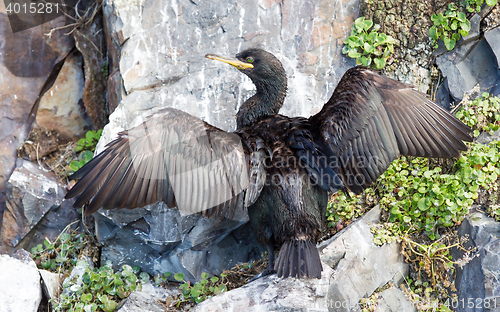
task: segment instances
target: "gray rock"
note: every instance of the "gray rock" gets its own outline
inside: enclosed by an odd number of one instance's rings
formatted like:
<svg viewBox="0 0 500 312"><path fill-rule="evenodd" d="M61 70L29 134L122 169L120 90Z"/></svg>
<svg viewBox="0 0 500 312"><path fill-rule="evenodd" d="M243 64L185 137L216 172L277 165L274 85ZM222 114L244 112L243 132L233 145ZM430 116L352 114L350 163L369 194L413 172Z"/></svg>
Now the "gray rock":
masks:
<svg viewBox="0 0 500 312"><path fill-rule="evenodd" d="M497 68L500 63L500 28L497 27L485 33L484 36L486 40L490 46L496 58L497 63L496 61Z"/></svg>
<svg viewBox="0 0 500 312"><path fill-rule="evenodd" d="M231 311L305 311L328 311L328 301L327 297L331 275L333 274L333 270L327 265L323 263L322 279L303 279L287 278L285 279L277 278L275 274L261 278L249 284L214 297L203 302L195 307L194 312Z"/></svg>
<svg viewBox="0 0 500 312"><path fill-rule="evenodd" d="M36 312L40 303L42 296L42 292L40 284L40 276L36 265L31 259L28 253L21 257L21 260L13 258L7 255L0 255L0 267L2 271L0 275L0 311L11 312L17 311Z"/></svg>
<svg viewBox="0 0 500 312"><path fill-rule="evenodd" d="M78 219L78 215L63 198L66 192L56 176L51 172L44 171L35 163L23 160L18 160L17 167L10 178L6 192L8 209L3 214L3 225L0 230L0 251L10 252L15 248L24 248L29 250L33 246L44 241L45 235L50 239L54 238L71 222Z"/></svg>
<svg viewBox="0 0 500 312"><path fill-rule="evenodd" d="M482 311L482 307L487 311L500 311L500 272L498 265L500 262L500 223L495 221L484 214L479 212L474 212L468 215L458 229L459 237L468 234L471 240L469 245L477 247L477 251L473 254L465 254L460 251L454 251L453 255L455 259L462 259L461 262L465 263L463 267L458 269L456 273L455 285L458 291L458 300L452 304L457 311Z"/></svg>
<svg viewBox="0 0 500 312"><path fill-rule="evenodd" d="M82 57L73 55L67 58L53 86L45 93L40 102L36 118L37 125L41 127L53 130L57 130L62 139L66 141L73 140L77 140L85 135L85 132L91 129L91 123L84 118L84 111L81 105L84 80L82 69Z"/></svg>
<svg viewBox="0 0 500 312"><path fill-rule="evenodd" d="M493 141L497 141L500 140L500 130L496 130L491 136L490 134L486 132L482 132L475 140L477 143L481 143L482 144L487 145Z"/></svg>
<svg viewBox="0 0 500 312"><path fill-rule="evenodd" d="M58 298L61 291L62 281L62 279L63 275L44 270L39 270L42 282L42 285L44 293L48 299L57 298Z"/></svg>
<svg viewBox="0 0 500 312"><path fill-rule="evenodd" d="M121 312L145 312L143 311L152 312L165 312L165 306L157 302L154 297L149 294L145 292L141 292L133 291L125 301L121 307L116 311Z"/></svg>
<svg viewBox="0 0 500 312"><path fill-rule="evenodd" d="M396 243L385 244L379 247L373 243L373 236L370 231L370 224L377 222L380 215L380 207L376 206L362 218L349 226L342 232L332 238L321 252L322 259L326 258L328 254L334 254L345 253L338 263L331 278L328 294L329 311L342 311L359 310L358 304L361 298L368 297L379 287L384 286L387 282L391 282L395 285L399 285L408 273L408 267L400 253L400 245Z"/></svg>
<svg viewBox="0 0 500 312"><path fill-rule="evenodd" d="M394 287L383 291L379 296L379 301L377 307L377 311L384 312L398 312L402 311L407 312L412 312L417 310L415 306L409 301L408 301L403 292L399 289Z"/></svg>
<svg viewBox="0 0 500 312"><path fill-rule="evenodd" d="M478 83L482 91L489 90L495 83L500 76L495 55L487 40L481 39L482 40L469 42L457 47L453 50L436 58L436 62L443 75L447 79L449 91L452 98L456 101L462 100L464 93L473 89Z"/></svg>
<svg viewBox="0 0 500 312"><path fill-rule="evenodd" d="M124 92L111 98L123 98L112 115L97 148L98 153L120 131L140 124L145 118L163 107L176 107L225 130L235 130L235 115L239 107L254 91L254 87L248 78L230 66L204 58L208 52L231 56L249 47L259 47L271 51L282 61L289 78L288 96L280 113L293 116L308 116L317 112L328 99L342 75L355 62L341 55L341 42L350 32L350 26L357 13L357 0L337 2L322 0L314 3L295 0L282 2L270 0L232 1L179 1L149 0L144 2L105 0L104 13L113 46L111 50L119 50L119 68L112 69L114 74L122 74ZM199 279L202 272L217 274L240 261L248 261L259 255L261 250L250 231L241 228L249 221L246 212L222 223L193 216L181 216L177 210L168 209L163 203L132 211L109 211L97 213L96 222L99 241L103 244L102 260L111 260L116 266L125 263L138 266L152 274L168 271L184 273L189 280Z"/></svg>
<svg viewBox="0 0 500 312"><path fill-rule="evenodd" d="M471 41L479 39L480 35L480 25L481 19L480 15L476 14L474 14L470 19L470 30L467 36L464 37L459 40L458 44L462 44Z"/></svg>
<svg viewBox="0 0 500 312"><path fill-rule="evenodd" d="M1 96L0 109L0 192L5 190L9 179L15 167L17 155L17 149L28 136L32 126L35 116L31 111L37 103L41 91L59 57L66 55L71 49L74 44L72 37L64 35L67 31L63 29L53 32L51 39L46 35L51 29L64 26L65 20L64 15L58 18L39 26L16 33L12 32L7 14L3 12L0 16L0 68L0 92ZM2 215L2 211L0 207L0 222Z"/></svg>

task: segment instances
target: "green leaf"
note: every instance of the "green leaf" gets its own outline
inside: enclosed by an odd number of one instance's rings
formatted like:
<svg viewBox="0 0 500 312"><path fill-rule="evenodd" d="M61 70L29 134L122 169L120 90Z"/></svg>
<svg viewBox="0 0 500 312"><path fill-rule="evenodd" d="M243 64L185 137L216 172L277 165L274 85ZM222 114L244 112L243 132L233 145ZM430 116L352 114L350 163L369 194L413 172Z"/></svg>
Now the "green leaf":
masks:
<svg viewBox="0 0 500 312"><path fill-rule="evenodd" d="M219 281L219 278L216 276L212 276L210 279L210 281L213 283L217 283L215 282Z"/></svg>
<svg viewBox="0 0 500 312"><path fill-rule="evenodd" d="M355 50L353 49L349 51L348 56L352 58L357 58L361 57L362 54L359 53Z"/></svg>
<svg viewBox="0 0 500 312"><path fill-rule="evenodd" d="M454 47L456 43L455 39L444 38L444 40L443 41L448 51L449 49L449 51L453 50Z"/></svg>
<svg viewBox="0 0 500 312"><path fill-rule="evenodd" d="M78 171L78 170L80 167L79 161L71 161L69 165L70 169L75 172Z"/></svg>
<svg viewBox="0 0 500 312"><path fill-rule="evenodd" d="M467 32L470 31L470 23L467 19L465 22L461 22L460 25L462 29L462 30Z"/></svg>
<svg viewBox="0 0 500 312"><path fill-rule="evenodd" d="M93 158L94 154L90 151L86 151L81 154L82 160L86 161L84 162L86 163L88 162Z"/></svg>
<svg viewBox="0 0 500 312"><path fill-rule="evenodd" d="M497 0L486 0L486 4L489 6L495 6L497 2Z"/></svg>
<svg viewBox="0 0 500 312"><path fill-rule="evenodd" d="M384 58L375 58L373 59L375 66L375 68L378 69L382 69L386 64L386 62Z"/></svg>
<svg viewBox="0 0 500 312"><path fill-rule="evenodd" d="M209 276L209 274L205 272L204 271L201 275L201 276L203 279L207 279Z"/></svg>
<svg viewBox="0 0 500 312"><path fill-rule="evenodd" d="M177 273L174 275L174 279L177 281L179 281L179 282L184 280L185 275L182 273Z"/></svg>
<svg viewBox="0 0 500 312"><path fill-rule="evenodd" d="M452 22L450 26L450 27L452 30L456 30L458 26L458 20L457 22L456 20Z"/></svg>
<svg viewBox="0 0 500 312"><path fill-rule="evenodd" d="M364 30L366 30L366 31L370 29L373 25L373 22L370 20L365 20L364 23Z"/></svg>
<svg viewBox="0 0 500 312"><path fill-rule="evenodd" d="M432 39L437 40L439 37L437 33L436 27L434 26L432 26L429 30L429 35Z"/></svg>
<svg viewBox="0 0 500 312"><path fill-rule="evenodd" d="M462 12L458 12L457 16L457 20L461 21L459 22L463 22L467 21L466 15Z"/></svg>
<svg viewBox="0 0 500 312"><path fill-rule="evenodd" d="M145 283L149 281L150 277L148 273L144 272L141 272L139 275L139 277L141 281L141 282Z"/></svg>

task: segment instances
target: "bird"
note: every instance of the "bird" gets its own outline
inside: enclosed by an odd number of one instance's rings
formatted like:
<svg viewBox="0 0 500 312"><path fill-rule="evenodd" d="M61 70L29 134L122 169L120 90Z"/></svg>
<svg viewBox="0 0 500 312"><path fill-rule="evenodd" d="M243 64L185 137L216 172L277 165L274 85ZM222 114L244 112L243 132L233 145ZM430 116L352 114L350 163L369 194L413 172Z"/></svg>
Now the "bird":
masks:
<svg viewBox="0 0 500 312"><path fill-rule="evenodd" d="M231 58L207 53L206 58L230 64L251 79L256 89L255 93L242 104L236 115L237 129L232 132L226 132L183 111L173 108L165 108L150 116L139 126L119 133L116 139L107 144L104 150L70 177L79 180L66 195L66 199L76 197L74 207L85 205L84 214L89 215L100 209L126 208L131 209L162 201L171 207L190 213L196 213L219 220L233 217L236 211L246 212L259 243L268 249L268 265L262 276L274 273L283 278L321 278L322 266L316 246L324 226L329 195L340 190L359 194L373 183L389 166L391 162L400 156L436 157L443 158L460 157L460 152L467 150L466 142L472 142L471 129L411 85L381 75L367 68L358 66L348 69L339 82L332 95L319 112L309 117L289 117L279 114L287 93L287 77L281 62L272 54L259 48L249 48ZM276 259L275 246L281 246Z"/></svg>

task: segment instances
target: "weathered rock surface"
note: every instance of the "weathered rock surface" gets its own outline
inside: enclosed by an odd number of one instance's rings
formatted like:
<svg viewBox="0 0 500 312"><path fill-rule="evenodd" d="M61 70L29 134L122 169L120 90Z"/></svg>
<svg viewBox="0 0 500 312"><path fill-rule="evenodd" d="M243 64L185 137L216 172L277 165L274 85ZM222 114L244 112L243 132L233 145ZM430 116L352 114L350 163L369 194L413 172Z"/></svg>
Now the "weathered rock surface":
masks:
<svg viewBox="0 0 500 312"><path fill-rule="evenodd" d="M443 106L448 107L449 102L458 102L463 98L464 94L469 92L478 84L481 91L496 95L500 93L500 70L499 66L500 46L498 43L500 39L500 31L495 28L484 33L484 38L480 38L480 15L475 15L471 22L471 31L469 36L458 42L454 50L443 54L436 58L436 63L446 80L439 88L437 102Z"/></svg>
<svg viewBox="0 0 500 312"><path fill-rule="evenodd" d="M153 296L145 292L132 292L126 300L120 309L116 310L119 312L165 312L165 306L157 302L156 301Z"/></svg>
<svg viewBox="0 0 500 312"><path fill-rule="evenodd" d="M469 260L463 268L459 268L456 274L455 285L458 291L458 299L451 304L458 311L492 311L500 311L500 272L499 268L500 258L500 223L480 212L474 212L468 215L457 231L460 237L467 234L471 240L471 246L477 246L477 252L464 256L463 252L454 251L454 258L464 258Z"/></svg>
<svg viewBox="0 0 500 312"><path fill-rule="evenodd" d="M44 294L48 299L57 298L58 298L60 293L61 293L62 279L63 275L40 269L39 272L41 277L42 283L42 288L44 292Z"/></svg>
<svg viewBox="0 0 500 312"><path fill-rule="evenodd" d="M376 206L362 218L349 226L345 230L319 245L320 253L324 271L321 279L298 279L292 278L280 279L273 275L262 278L242 287L212 298L198 305L194 311L361 311L359 304L360 299L368 297L378 288L390 282L397 286L401 283L403 278L408 272L408 265L404 262L400 253L400 246L395 243L387 244L380 247L373 244L373 236L370 231L370 224L378 222L380 215L380 209ZM383 292L382 300L384 308L380 311L410 311L415 310L413 304L407 301L401 291L395 288Z"/></svg>
<svg viewBox="0 0 500 312"><path fill-rule="evenodd" d="M120 103L110 118L97 149L99 151L122 130L138 125L149 115L161 108L170 106L183 110L225 130L235 130L235 115L240 105L255 91L249 79L230 66L209 60L204 57L208 52L231 56L249 47L261 47L275 54L283 63L289 78L288 96L281 112L286 115L308 116L318 111L328 99L341 76L354 62L341 55L342 42L350 32L350 25L357 13L357 0L337 2L322 0L313 3L296 0L286 1L183 1L173 2L161 0L138 2L106 0L103 8L110 41L114 43L110 50L119 51L119 70L113 69L113 74L121 73L125 93ZM123 263L137 265L149 273L168 271L185 273L188 279L198 279L202 272L217 274L240 261L247 261L259 255L261 250L256 243L250 230L241 228L248 220L246 213L221 223L192 216L181 217L177 211L160 204L132 211L100 212L96 219L98 237L103 246L102 260L112 260L117 266Z"/></svg>
<svg viewBox="0 0 500 312"><path fill-rule="evenodd" d="M55 31L50 39L46 34L53 28L63 26L66 18L61 17L39 26L14 34L11 29L3 0L0 4L0 55L0 225L3 212L6 208L4 195L1 193L7 188L7 182L14 169L17 155L17 149L27 137L35 117L37 101L41 92L44 87L50 87L50 83L56 78L51 76L51 72L57 72L59 62L71 49L74 43L71 37L64 35L64 30Z"/></svg>
<svg viewBox="0 0 500 312"><path fill-rule="evenodd" d="M83 117L82 94L84 82L82 68L82 60L81 56L73 54L67 58L54 84L41 99L36 118L37 125L41 127L53 130L57 130L62 138L68 140L76 140L84 136L86 131L90 130L91 124Z"/></svg>
<svg viewBox="0 0 500 312"><path fill-rule="evenodd" d="M373 243L373 236L370 231L370 225L377 222L380 217L380 209L377 205L360 220L349 226L342 232L321 244L319 248L325 246L321 253L322 259L329 258L329 265L335 266L334 274L331 278L328 296L329 304L329 311L342 311L359 310L359 299L368 297L378 288L390 282L398 287L408 273L408 265L404 262L403 257L400 253L400 245L395 242L378 246ZM337 264L336 260L341 256Z"/></svg>
<svg viewBox="0 0 500 312"><path fill-rule="evenodd" d="M50 239L55 238L65 226L78 218L78 214L71 207L69 202L63 200L66 191L53 173L42 170L37 163L18 159L18 165L11 177L7 186L6 195L7 201L3 224L0 230L0 252L9 252L16 248L24 248L28 250L33 246L43 242L45 235Z"/></svg>
<svg viewBox="0 0 500 312"><path fill-rule="evenodd" d="M0 311L11 312L9 311L36 312L42 297L42 292L40 284L40 276L36 265L26 251L22 251L17 254L18 259L5 255L0 255L0 267L2 271L0 275Z"/></svg>

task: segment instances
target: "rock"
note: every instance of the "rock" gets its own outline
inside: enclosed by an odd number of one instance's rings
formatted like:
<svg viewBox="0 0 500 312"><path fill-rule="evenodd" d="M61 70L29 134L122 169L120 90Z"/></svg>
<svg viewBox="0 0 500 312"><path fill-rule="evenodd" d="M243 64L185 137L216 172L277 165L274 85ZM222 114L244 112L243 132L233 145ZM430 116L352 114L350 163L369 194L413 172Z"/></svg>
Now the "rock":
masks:
<svg viewBox="0 0 500 312"><path fill-rule="evenodd" d="M500 72L497 65L491 66L496 63L496 57L486 39L480 39L482 40L469 42L457 47L453 50L436 58L436 62L443 75L447 79L449 91L454 101L458 101L462 99L464 94L472 89L479 84L481 92L489 89L494 85L496 80L500 78ZM449 103L438 103L446 106Z"/></svg>
<svg viewBox="0 0 500 312"><path fill-rule="evenodd" d="M377 307L377 311L390 312L400 312L398 311L412 312L417 310L415 306L409 302L402 291L397 288L393 287L383 291L379 296L379 301Z"/></svg>
<svg viewBox="0 0 500 312"><path fill-rule="evenodd" d="M145 292L141 292L133 291L129 296L124 302L121 308L116 311L121 312L141 312L145 311L150 312L161 312L165 311L165 306L157 302L154 297L149 294Z"/></svg>
<svg viewBox="0 0 500 312"><path fill-rule="evenodd" d="M83 108L81 104L84 81L82 69L82 58L78 55L73 55L68 57L61 70L54 84L42 98L39 107L36 118L36 123L41 127L53 130L57 130L63 141L76 140L84 136L86 131L90 130L91 125L87 120L83 118Z"/></svg>
<svg viewBox="0 0 500 312"><path fill-rule="evenodd" d="M485 33L484 36L486 40L491 48L496 58L496 61L497 69L500 63L500 28L497 27Z"/></svg>
<svg viewBox="0 0 500 312"><path fill-rule="evenodd" d="M102 151L105 144L114 138L118 132L140 124L147 116L164 107L176 107L225 130L235 130L235 115L240 105L255 91L249 79L230 66L209 60L204 57L208 52L231 56L249 47L264 48L275 54L283 63L289 78L288 96L281 113L292 116L308 116L319 111L330 96L342 75L355 62L341 54L342 42L350 32L350 25L357 14L357 0L337 1L320 0L314 3L297 0L287 1L195 1L183 0L175 2L154 1L138 2L107 0L103 2L106 27L109 31L108 46L112 52L120 51L118 60L113 60L111 86L117 94L110 95L113 101L122 98L104 130L96 151ZM139 266L145 271L152 274L168 271L185 273L188 280L200 279L201 273L217 274L241 261L248 261L260 255L261 249L250 230L241 228L249 221L246 213L221 223L192 216L180 216L177 210L167 209L163 203L132 211L116 211L98 212L96 222L99 241L103 244L102 259L111 260L116 266L125 263ZM124 93L120 89L119 73L122 77Z"/></svg>
<svg viewBox="0 0 500 312"><path fill-rule="evenodd" d="M106 49L105 34L103 30L103 19L101 14L96 14L89 26L79 28L74 32L74 36L77 49L81 52L85 63L84 69L85 73L85 84L83 88L82 98L86 111L91 119L94 129L101 129L108 123L108 112L106 108L106 97L107 81L109 73ZM95 1L89 9L92 10L98 5Z"/></svg>
<svg viewBox="0 0 500 312"><path fill-rule="evenodd" d="M58 298L60 293L61 293L62 280L62 274L59 274L44 270L39 270L40 275L41 277L43 290L45 295L48 299L57 298Z"/></svg>
<svg viewBox="0 0 500 312"><path fill-rule="evenodd" d="M36 264L31 260L29 253L20 256L21 259L16 259L6 255L0 255L0 266L2 269L2 274L0 274L0 311L11 311L36 312L40 303L42 297L42 293L40 283L40 276Z"/></svg>
<svg viewBox="0 0 500 312"><path fill-rule="evenodd" d="M467 36L464 37L459 40L458 44L462 44L471 41L479 39L480 35L480 25L481 19L480 15L476 14L475 14L469 19L470 23L470 29Z"/></svg>
<svg viewBox="0 0 500 312"><path fill-rule="evenodd" d="M18 165L10 178L6 192L7 202L3 218L4 222L0 230L0 251L9 252L16 248L25 248L29 250L32 246L43 242L45 236L52 240L71 222L78 219L78 215L63 198L66 192L54 173L44 171L35 163L23 160L18 160Z"/></svg>
<svg viewBox="0 0 500 312"><path fill-rule="evenodd" d="M350 225L329 240L323 242L318 246L323 266L322 279L297 279L293 278L279 279L274 274L257 280L240 288L232 290L207 300L197 306L193 311L356 311L360 311L359 302L364 297L368 297L378 288L390 282L397 286L402 282L404 276L408 275L408 265L403 261L399 245L395 243L377 246L373 242L373 236L370 231L370 224L378 222L381 209L377 206L359 220ZM395 288L381 292L382 304L388 309L380 311L414 311L415 307L404 296L400 290Z"/></svg>
<svg viewBox="0 0 500 312"><path fill-rule="evenodd" d="M489 133L483 131L476 139L475 137L475 142L487 145L493 141L499 141L500 139L500 130L496 130L491 136Z"/></svg>
<svg viewBox="0 0 500 312"><path fill-rule="evenodd" d="M334 273L328 265L323 264L322 279L303 279L287 278L285 279L277 278L275 274L261 278L249 284L214 297L199 304L194 308L195 312L237 311L328 311L329 298L327 298L330 280L330 276Z"/></svg>
<svg viewBox="0 0 500 312"><path fill-rule="evenodd" d="M0 125L0 184L0 192L5 190L8 180L14 169L17 153L17 149L27 137L34 119L35 115L30 113L37 101L44 86L50 87L50 82L56 78L51 76L51 72L59 70L55 66L71 49L74 44L73 39L69 36L64 35L66 30L55 31L50 38L45 35L53 28L64 26L65 22L65 16L60 17L42 25L13 34L3 2L0 6L0 61Z"/></svg>
<svg viewBox="0 0 500 312"><path fill-rule="evenodd" d="M376 206L362 218L349 226L340 233L321 244L319 248L324 247L321 253L322 260L327 257L331 259L333 255L343 254L343 256L335 267L333 276L331 278L328 294L329 307L336 308L329 311L348 311L359 308L358 304L361 299L368 297L378 288L390 282L394 285L399 286L403 280L404 276L408 275L408 265L404 262L403 257L400 253L400 245L395 242L378 246L373 243L373 236L370 231L370 224L377 222L380 216L380 207Z"/></svg>
<svg viewBox="0 0 500 312"><path fill-rule="evenodd" d="M458 229L459 238L466 234L470 236L470 246L477 246L477 251L472 254L465 254L461 251L454 250L452 254L455 259L464 264L462 268L458 268L456 272L455 284L458 297L456 301L452 301L451 304L457 311L477 311L481 308L491 308L487 311L498 311L500 308L500 275L499 270L500 256L500 223L480 212L473 212L467 216ZM472 299L473 305L469 304Z"/></svg>

